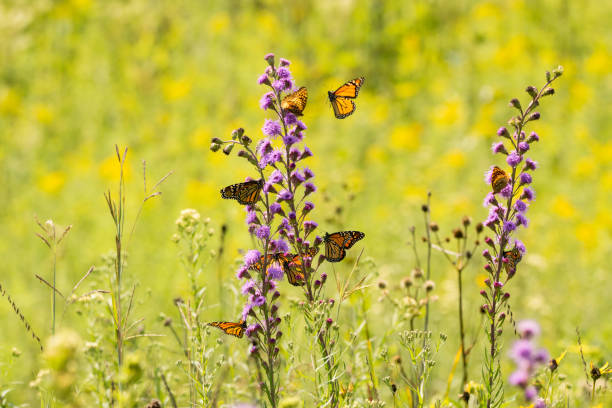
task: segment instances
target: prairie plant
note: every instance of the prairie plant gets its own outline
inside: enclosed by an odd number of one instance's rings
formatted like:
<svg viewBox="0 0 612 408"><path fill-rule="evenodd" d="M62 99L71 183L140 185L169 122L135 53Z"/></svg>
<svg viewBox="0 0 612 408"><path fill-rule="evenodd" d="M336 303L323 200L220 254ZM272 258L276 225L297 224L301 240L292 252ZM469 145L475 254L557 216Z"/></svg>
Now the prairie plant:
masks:
<svg viewBox="0 0 612 408"><path fill-rule="evenodd" d="M206 251L207 245L214 233L214 229L209 227L210 219L203 219L198 211L191 209L184 209L176 221L177 231L172 238L179 248L179 254L180 260L188 276L191 287L191 297L186 301L176 298L175 303L178 310L182 324L183 336L179 336L174 327L171 319L167 318L163 325L169 328L180 347L187 361L186 367L181 361L180 366L184 369L187 376L189 387L189 400L192 407L200 406L207 407L212 405L213 393L213 380L218 369L224 361L223 354L213 365L212 356L217 355L220 341L209 347L207 340L208 332L199 317L203 309L205 301L206 287L198 282L198 278L215 255L213 250Z"/></svg>
<svg viewBox="0 0 612 408"><path fill-rule="evenodd" d="M503 141L492 144L492 154L506 155L506 162L511 169L510 175L496 165L487 172L485 180L493 189L486 197L483 204L491 209L484 225L492 230L495 238L485 237L485 243L490 247L482 252L486 262L485 269L489 276L485 282L487 289L480 292L486 302L483 306L487 314L489 321L487 336L489 343L489 350L485 352L485 366L483 372L487 408L501 406L503 402L503 383L499 359L499 354L501 349L500 340L506 315L502 310L510 296L506 288L510 280L516 273L518 263L526 251L523 243L515 238L512 250L507 250L518 227L527 227L528 221L525 215L530 203L535 199L535 193L531 186L532 180L531 172L536 171L537 163L525 155L539 138L535 131L526 137L525 129L529 123L540 119L540 113L535 110L544 96L554 94L554 89L549 85L562 74L562 67L546 73L546 84L539 90L532 86L528 86L526 91L532 99L524 110L518 98L513 98L509 105L519 112L507 122L514 128L512 134L503 126L496 132ZM525 162L521 169L519 164ZM497 199L498 194L501 200Z"/></svg>
<svg viewBox="0 0 612 408"><path fill-rule="evenodd" d="M7 299L7 300L14 312L23 324L26 330L30 334L32 338L37 344L40 348L41 351L43 351L43 346L40 338L33 329L28 321L23 314L21 310L18 306L15 301L0 283L0 294Z"/></svg>
<svg viewBox="0 0 612 408"><path fill-rule="evenodd" d="M52 267L52 279L50 283L42 277L36 274L37 279L49 287L52 291L52 320L51 333L55 335L56 321L56 295L58 294L63 297L63 295L58 290L56 284L57 258L58 246L66 236L72 227L71 225L67 226L62 232L58 234L55 223L50 219L43 224L35 217L36 222L41 229L43 233L35 233L51 251L53 256Z"/></svg>

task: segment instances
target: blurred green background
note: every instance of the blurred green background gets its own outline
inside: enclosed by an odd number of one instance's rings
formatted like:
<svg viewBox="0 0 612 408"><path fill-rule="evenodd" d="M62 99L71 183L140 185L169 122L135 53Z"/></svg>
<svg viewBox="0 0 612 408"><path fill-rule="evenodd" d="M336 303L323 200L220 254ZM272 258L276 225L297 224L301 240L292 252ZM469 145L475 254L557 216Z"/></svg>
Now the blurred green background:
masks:
<svg viewBox="0 0 612 408"><path fill-rule="evenodd" d="M542 138L529 154L540 164L533 181L538 198L529 210L530 227L517 233L529 250L511 287L515 318L536 318L543 326L543 343L555 355L576 343L574 328L580 325L589 359L611 358L610 282L612 175L612 62L612 3L593 1L374 1L184 1L4 0L0 5L0 248L0 282L43 338L49 334L50 292L33 275L51 276L51 254L36 236L35 216L73 227L58 258L58 286L68 291L80 276L114 246L113 228L102 192L115 187L118 174L113 145L129 147L127 181L130 220L142 199L142 160L146 160L149 184L171 170L173 174L162 186L163 196L146 204L130 245L128 273L142 284L138 314L147 317L147 327L160 331L156 316L172 308L172 299L188 290L188 281L180 272L175 245L170 241L180 209L194 207L218 227L225 222L229 226L223 280L235 280L231 264L250 243L240 206L219 199L218 189L251 174L245 161L208 151L211 137L225 138L239 125L254 139L260 138L265 116L257 104L264 89L255 82L265 67L264 54L272 52L289 60L298 85L308 87L309 99L303 120L308 126L306 142L315 154L310 163L320 190L312 197L317 207L312 215L325 232L341 226L366 232L365 254L374 258L382 278L396 286L415 262L407 245L409 226L421 223L420 203L432 192L432 215L447 235L465 213L480 221L487 216L481 203L488 189L482 176L490 165L504 162L489 153L496 131L513 113L506 103L515 96L526 102L525 85L542 86L545 71L562 64L566 73L556 84L556 95L543 99L542 119L531 126ZM24 391L38 370L38 353L5 298L0 303L0 384L22 382ZM449 334L448 359L435 374L444 382L456 348L455 275L437 255L433 274L440 300L433 307L435 329ZM367 78L352 118L335 120L325 92L361 74ZM476 326L481 259L466 274L470 325ZM87 325L83 317L69 313L62 325L78 328ZM577 381L583 374L575 352L568 357ZM9 367L13 346L24 354ZM205 319L221 319L220 311L213 308ZM299 297L294 288L285 288L288 296ZM216 273L210 272L210 285L217 285ZM374 305L374 313L385 313L383 305ZM339 219L334 220L337 206L344 208ZM377 288L366 292L376 302ZM480 378L478 367L472 367L474 380ZM237 312L243 299L235 298ZM335 269L348 272L349 264Z"/></svg>

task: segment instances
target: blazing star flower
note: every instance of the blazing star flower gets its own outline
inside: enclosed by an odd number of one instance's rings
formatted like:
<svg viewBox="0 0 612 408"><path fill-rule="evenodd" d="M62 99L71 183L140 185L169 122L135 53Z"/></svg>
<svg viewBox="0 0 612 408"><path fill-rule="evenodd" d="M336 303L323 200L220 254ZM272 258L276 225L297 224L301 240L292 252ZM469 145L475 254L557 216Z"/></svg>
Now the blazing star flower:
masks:
<svg viewBox="0 0 612 408"><path fill-rule="evenodd" d="M280 58L279 61L279 65L282 66L288 66L290 65L290 61L284 58Z"/></svg>
<svg viewBox="0 0 612 408"><path fill-rule="evenodd" d="M258 79L257 83L261 85L266 84L270 84L269 79L267 74L262 74Z"/></svg>
<svg viewBox="0 0 612 408"><path fill-rule="evenodd" d="M304 171L303 169L304 173L305 179L309 179L314 177L314 174L310 168L306 167L305 166Z"/></svg>
<svg viewBox="0 0 612 408"><path fill-rule="evenodd" d="M263 225L259 227L256 232L257 237L262 241L267 239L270 235L270 230L269 226L265 225Z"/></svg>
<svg viewBox="0 0 612 408"><path fill-rule="evenodd" d="M292 199L293 198L293 194L289 191L285 189L280 192L277 197L277 200L282 201L282 200L287 201Z"/></svg>
<svg viewBox="0 0 612 408"><path fill-rule="evenodd" d="M504 127L500 127L497 132L497 135L501 137L509 137L509 134L508 130Z"/></svg>
<svg viewBox="0 0 612 408"><path fill-rule="evenodd" d="M258 307L262 306L265 302L265 297L260 295L253 297L252 304L253 306Z"/></svg>
<svg viewBox="0 0 612 408"><path fill-rule="evenodd" d="M277 280L278 280L282 279L283 275L283 271L280 267L276 265L273 265L268 268L267 273L270 279Z"/></svg>
<svg viewBox="0 0 612 408"><path fill-rule="evenodd" d="M246 303L243 309L242 314L242 319L245 320L252 309L252 305L250 303Z"/></svg>
<svg viewBox="0 0 612 408"><path fill-rule="evenodd" d="M308 182L304 184L305 191L305 195L307 195L317 190L316 186L312 183L310 182Z"/></svg>
<svg viewBox="0 0 612 408"><path fill-rule="evenodd" d="M297 123L297 119L295 115L291 112L286 111L284 115L285 124L288 126L289 126L293 125Z"/></svg>
<svg viewBox="0 0 612 408"><path fill-rule="evenodd" d="M255 281L251 280L249 280L242 286L241 291L241 293L246 295L247 294L252 292L250 291L256 287L256 285Z"/></svg>
<svg viewBox="0 0 612 408"><path fill-rule="evenodd" d="M488 207L490 205L494 205L498 202L497 201L493 192L489 192L485 197L483 204L484 207Z"/></svg>
<svg viewBox="0 0 612 408"><path fill-rule="evenodd" d="M529 377L528 373L523 370L519 369L511 374L508 380L510 384L514 386L524 387L528 384Z"/></svg>
<svg viewBox="0 0 612 408"><path fill-rule="evenodd" d="M521 240L515 239L514 242L514 246L523 254L527 253L526 252L526 250L525 246Z"/></svg>
<svg viewBox="0 0 612 408"><path fill-rule="evenodd" d="M267 139L262 139L258 144L256 149L259 156L264 156L268 154L268 153L272 151L272 146L270 140L266 138Z"/></svg>
<svg viewBox="0 0 612 408"><path fill-rule="evenodd" d="M503 222L503 232L507 234L515 230L516 229L516 225L513 221L507 220Z"/></svg>
<svg viewBox="0 0 612 408"><path fill-rule="evenodd" d="M253 265L258 262L261 256L261 254L258 250L252 249L247 252L244 258L244 262L247 267L249 267Z"/></svg>
<svg viewBox="0 0 612 408"><path fill-rule="evenodd" d="M269 53L264 56L265 61L269 63L268 64L272 66L274 65L274 61L275 55L273 53Z"/></svg>
<svg viewBox="0 0 612 408"><path fill-rule="evenodd" d="M503 142L496 142L498 143L493 143L492 148L491 148L493 153L495 154L500 153L505 154L507 155L508 153Z"/></svg>
<svg viewBox="0 0 612 408"><path fill-rule="evenodd" d="M246 222L247 224L258 223L257 213L254 211L248 211L247 213Z"/></svg>
<svg viewBox="0 0 612 408"><path fill-rule="evenodd" d="M525 392L524 395L526 400L530 402L534 400L536 398L537 394L538 393L536 388L534 386L530 385L525 388Z"/></svg>
<svg viewBox="0 0 612 408"><path fill-rule="evenodd" d="M507 199L511 197L512 193L512 186L509 182L501 191L500 189L500 194L503 198Z"/></svg>
<svg viewBox="0 0 612 408"><path fill-rule="evenodd" d="M519 177L520 181L520 185L522 185L531 184L532 180L532 178L531 174L527 173L521 173Z"/></svg>
<svg viewBox="0 0 612 408"><path fill-rule="evenodd" d="M307 213L313 210L314 208L314 204L311 202L308 201L304 203L303 209L303 213Z"/></svg>
<svg viewBox="0 0 612 408"><path fill-rule="evenodd" d="M524 170L522 171L532 170L536 170L537 166L537 162L536 162L529 158L526 158Z"/></svg>
<svg viewBox="0 0 612 408"><path fill-rule="evenodd" d="M530 340L540 335L541 330L539 325L536 321L532 320L523 320L517 323L517 331L522 339Z"/></svg>
<svg viewBox="0 0 612 408"><path fill-rule="evenodd" d="M291 173L291 179L294 185L298 185L305 181L305 177L298 171L300 170L296 170Z"/></svg>
<svg viewBox="0 0 612 408"><path fill-rule="evenodd" d="M516 216L518 226L519 225L523 225L524 227L528 227L529 221L522 213L518 213Z"/></svg>
<svg viewBox="0 0 612 408"><path fill-rule="evenodd" d="M510 153L507 158L506 161L508 164L509 165L514 168L515 167L522 161L522 156L517 153L517 152L514 151Z"/></svg>
<svg viewBox="0 0 612 408"><path fill-rule="evenodd" d="M513 345L513 347L511 351L511 355L517 365L521 366L524 362L528 362L531 360L534 353L534 349L533 345L530 341L526 340L517 340Z"/></svg>
<svg viewBox="0 0 612 408"><path fill-rule="evenodd" d="M520 142L518 145L518 149L520 153L524 153L529 150L530 147L528 143L526 142Z"/></svg>
<svg viewBox="0 0 612 408"><path fill-rule="evenodd" d="M287 242L281 239L277 239L279 240L275 240L271 241L278 252L282 252L284 253L289 251L289 246Z"/></svg>
<svg viewBox="0 0 612 408"><path fill-rule="evenodd" d="M270 175L268 178L268 182L275 184L278 184L282 182L284 178L283 177L282 173L277 169L275 169Z"/></svg>
<svg viewBox="0 0 612 408"><path fill-rule="evenodd" d="M535 132L531 132L531 133L528 139L527 138L527 143L530 143L539 141L539 137Z"/></svg>
<svg viewBox="0 0 612 408"><path fill-rule="evenodd" d="M313 154L310 149L306 146L305 145L304 150L300 157L300 160L305 159L305 158L313 156Z"/></svg>
<svg viewBox="0 0 612 408"><path fill-rule="evenodd" d="M546 408L546 402L541 398L537 398L537 399L534 404L534 408Z"/></svg>
<svg viewBox="0 0 612 408"><path fill-rule="evenodd" d="M317 228L318 224L316 222L312 221L304 221L303 225L305 233L305 235L307 235Z"/></svg>
<svg viewBox="0 0 612 408"><path fill-rule="evenodd" d="M282 130L279 122L274 120L266 119L263 127L262 128L264 135L272 137L279 135L280 135Z"/></svg>
<svg viewBox="0 0 612 408"><path fill-rule="evenodd" d="M291 78L291 72L285 67L281 67L277 69L277 74L279 78L283 79L287 79Z"/></svg>
<svg viewBox="0 0 612 408"><path fill-rule="evenodd" d="M270 213L271 215L278 214L282 214L283 212L282 208L280 204L275 202L275 203L270 204Z"/></svg>
<svg viewBox="0 0 612 408"><path fill-rule="evenodd" d="M249 337L261 330L261 327L258 322L253 324L249 325L245 331L245 334Z"/></svg>
<svg viewBox="0 0 612 408"><path fill-rule="evenodd" d="M520 200L519 200L515 202L514 206L515 210L521 213L525 212L527 209L527 204L524 202Z"/></svg>
<svg viewBox="0 0 612 408"><path fill-rule="evenodd" d="M528 187L523 189L523 192L520 198L528 201L532 201L535 200L535 193L531 187Z"/></svg>
<svg viewBox="0 0 612 408"><path fill-rule="evenodd" d="M236 277L239 279L248 278L249 276L248 271L248 267L243 265L238 269L236 273Z"/></svg>
<svg viewBox="0 0 612 408"><path fill-rule="evenodd" d="M299 139L296 137L290 134L286 135L288 136L283 137L283 141L286 146L291 146L299 142Z"/></svg>
<svg viewBox="0 0 612 408"><path fill-rule="evenodd" d="M274 93L272 92L267 92L269 93L264 94L260 100L259 103L261 109L266 110L274 107Z"/></svg>

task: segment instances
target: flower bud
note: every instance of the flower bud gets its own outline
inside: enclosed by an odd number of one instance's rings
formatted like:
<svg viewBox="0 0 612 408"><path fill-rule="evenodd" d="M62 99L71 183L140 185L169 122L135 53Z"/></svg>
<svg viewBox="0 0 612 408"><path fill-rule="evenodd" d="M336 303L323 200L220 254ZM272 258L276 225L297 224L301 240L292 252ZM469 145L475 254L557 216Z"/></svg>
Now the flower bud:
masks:
<svg viewBox="0 0 612 408"><path fill-rule="evenodd" d="M220 144L212 143L211 142L210 149L213 152L217 152L221 147L221 145Z"/></svg>
<svg viewBox="0 0 612 408"><path fill-rule="evenodd" d="M512 98L514 99L511 99L509 104L510 106L515 108L519 110L523 110L522 109L520 102L517 98Z"/></svg>
<svg viewBox="0 0 612 408"><path fill-rule="evenodd" d="M535 98L537 96L537 92L538 92L536 87L532 86L528 86L526 89L526 92L533 98Z"/></svg>
<svg viewBox="0 0 612 408"><path fill-rule="evenodd" d="M231 152L235 144L231 143L229 144L223 148L223 153L227 155L229 155Z"/></svg>

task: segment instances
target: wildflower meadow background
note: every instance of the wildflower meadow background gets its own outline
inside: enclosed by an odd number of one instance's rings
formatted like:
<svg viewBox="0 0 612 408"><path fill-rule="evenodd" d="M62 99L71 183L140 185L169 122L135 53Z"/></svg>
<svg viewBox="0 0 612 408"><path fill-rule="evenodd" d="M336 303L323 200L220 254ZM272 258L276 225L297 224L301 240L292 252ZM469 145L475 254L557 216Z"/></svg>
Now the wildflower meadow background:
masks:
<svg viewBox="0 0 612 408"><path fill-rule="evenodd" d="M27 406L334 406L465 406L465 398L474 407L496 371L506 406L611 406L609 383L612 338L610 264L612 249L612 71L612 4L594 1L313 1L158 1L32 0L0 3L0 260L0 407ZM303 286L291 286L280 270L254 275L250 284L244 271L271 247L301 254L326 233L345 230L365 232L341 263L319 262L324 243L312 261L313 279ZM299 197L270 181L263 192L281 205L259 212L220 197L222 187L271 174L271 166L284 161ZM272 84L283 66L293 82L275 88L277 99L293 86L309 89L304 117L277 115L261 96L274 90L260 77L266 71ZM350 79L365 76L352 117L336 120L326 94ZM510 120L537 98L526 86L541 88L560 65L564 71L534 108L539 118L524 117L525 139L514 139ZM512 180L497 204L491 200L491 166L501 166ZM210 321L238 321L246 316L249 332L239 340L205 324ZM507 266L511 254L498 256L500 241L522 254L515 269ZM498 354L491 351L490 319L504 327L495 337ZM228 156L214 139L237 144ZM271 325L252 326L251 310ZM247 145L256 153L251 160L237 152ZM266 120L281 120L284 130L272 129ZM463 319L458 318L458 301L462 301ZM291 177L291 162L301 173ZM276 222L285 226L275 237ZM275 148L283 158L269 156Z"/></svg>

